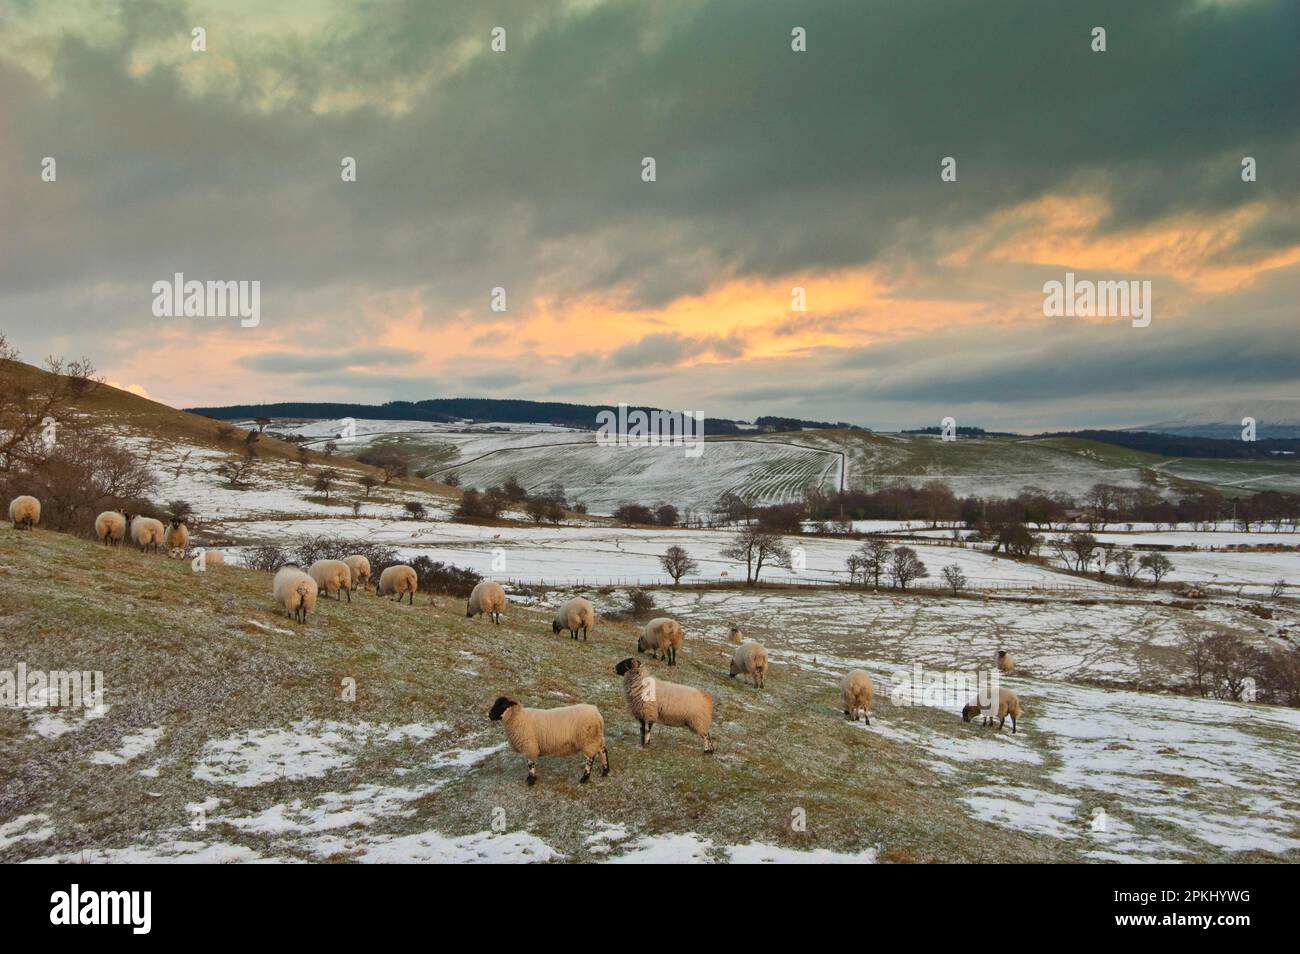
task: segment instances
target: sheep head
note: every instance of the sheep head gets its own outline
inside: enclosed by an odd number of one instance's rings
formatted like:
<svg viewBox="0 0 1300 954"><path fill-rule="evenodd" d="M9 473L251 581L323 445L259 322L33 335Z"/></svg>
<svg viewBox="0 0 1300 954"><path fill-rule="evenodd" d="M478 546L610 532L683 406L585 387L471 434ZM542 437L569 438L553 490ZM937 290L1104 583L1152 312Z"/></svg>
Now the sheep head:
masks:
<svg viewBox="0 0 1300 954"><path fill-rule="evenodd" d="M500 721L507 710L519 704L518 702L502 695L496 699L488 714L490 721Z"/></svg>
<svg viewBox="0 0 1300 954"><path fill-rule="evenodd" d="M561 631L562 628L558 620L552 622L552 627L553 633L558 635Z"/></svg>
<svg viewBox="0 0 1300 954"><path fill-rule="evenodd" d="M980 711L979 705L969 704L962 708L962 716L963 722L969 723Z"/></svg>
<svg viewBox="0 0 1300 954"><path fill-rule="evenodd" d="M639 668L639 663L633 658L630 657L623 660L616 665L614 670L617 675L622 676L631 671Z"/></svg>

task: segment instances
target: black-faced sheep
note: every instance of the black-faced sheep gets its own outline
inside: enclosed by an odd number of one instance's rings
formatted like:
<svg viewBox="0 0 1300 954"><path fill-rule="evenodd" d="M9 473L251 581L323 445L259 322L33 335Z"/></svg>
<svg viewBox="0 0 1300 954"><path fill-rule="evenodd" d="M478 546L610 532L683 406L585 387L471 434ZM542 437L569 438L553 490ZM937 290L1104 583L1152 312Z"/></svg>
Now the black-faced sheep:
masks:
<svg viewBox="0 0 1300 954"><path fill-rule="evenodd" d="M1004 650L997 650L996 665L999 670L1004 673L1010 673L1014 670L1016 663L1015 658L1008 652Z"/></svg>
<svg viewBox="0 0 1300 954"><path fill-rule="evenodd" d="M11 500L9 507L9 517L13 523L14 530L25 529L29 530L39 523L41 512L41 505L38 499L29 495L20 495Z"/></svg>
<svg viewBox="0 0 1300 954"><path fill-rule="evenodd" d="M188 528L183 518L172 518L164 533L164 544L169 555L183 557L188 547L189 535Z"/></svg>
<svg viewBox="0 0 1300 954"><path fill-rule="evenodd" d="M670 666L675 665L678 650L683 646L684 635L679 622L669 618L656 618L647 623L637 641L637 652L642 653L649 650L655 658L659 658L661 651Z"/></svg>
<svg viewBox="0 0 1300 954"><path fill-rule="evenodd" d="M635 658L627 658L616 665L614 672L623 678L624 693L630 713L640 722L641 746L648 746L654 724L659 723L668 726L688 728L704 740L706 755L714 752L710 731L713 709L713 699L708 693L695 688L655 679L646 672Z"/></svg>
<svg viewBox="0 0 1300 954"><path fill-rule="evenodd" d="M730 677L734 679L738 675L748 675L755 686L762 689L765 684L765 674L768 664L768 658L765 648L757 642L749 641L738 647L733 656L730 667Z"/></svg>
<svg viewBox="0 0 1300 954"><path fill-rule="evenodd" d="M506 607L506 595L502 586L498 583L488 580L483 580L475 585L467 601L466 608L466 614L468 618L486 613L494 624L499 625L501 611Z"/></svg>
<svg viewBox="0 0 1300 954"><path fill-rule="evenodd" d="M841 683L842 702L845 716L855 722L860 711L866 723L870 726L869 709L874 693L873 681L866 672L859 670L852 670L844 676Z"/></svg>
<svg viewBox="0 0 1300 954"><path fill-rule="evenodd" d="M540 756L565 756L581 752L584 757L584 770L579 782L589 782L594 759L601 758L602 776L608 776L610 769L604 734L603 717L595 706L587 704L572 705L553 709L527 709L515 700L502 696L495 701L488 714L490 720L502 722L512 748L526 758L528 767L527 784L531 786L536 783L536 762Z"/></svg>
<svg viewBox="0 0 1300 954"><path fill-rule="evenodd" d="M401 603L403 595L408 596L408 603L413 605L414 594L418 588L418 576L411 566L398 564L384 569L380 575L377 591L377 595L384 596L397 593L397 602Z"/></svg>
<svg viewBox="0 0 1300 954"><path fill-rule="evenodd" d="M1015 693L1005 688L1000 688L996 717L993 715L993 709L991 704L987 707L982 707L978 698L965 706L962 711L963 722L969 722L977 715L983 714L983 725L990 726L996 718L1000 732L1007 718L1011 717L1013 734L1015 734L1018 721L1021 714L1021 704Z"/></svg>
<svg viewBox="0 0 1300 954"><path fill-rule="evenodd" d="M573 597L561 605L552 624L553 633L558 634L562 631L570 631L572 639L577 640L580 630L585 641L595 621L595 612L591 603L583 597Z"/></svg>

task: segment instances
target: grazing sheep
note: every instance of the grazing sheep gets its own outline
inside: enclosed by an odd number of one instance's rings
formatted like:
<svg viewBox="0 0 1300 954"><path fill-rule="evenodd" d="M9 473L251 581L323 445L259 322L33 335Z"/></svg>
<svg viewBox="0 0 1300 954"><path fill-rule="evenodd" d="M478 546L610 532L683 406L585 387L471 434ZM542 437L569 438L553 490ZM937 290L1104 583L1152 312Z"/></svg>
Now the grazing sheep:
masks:
<svg viewBox="0 0 1300 954"><path fill-rule="evenodd" d="M623 678L625 695L629 710L641 725L641 747L649 744L653 725L657 722L670 726L689 728L704 740L706 754L712 754L714 750L709 733L713 711L713 699L709 694L699 689L652 678L635 658L627 658L616 665L614 672Z"/></svg>
<svg viewBox="0 0 1300 954"><path fill-rule="evenodd" d="M224 566L226 563L224 551L216 550L204 550L203 554L206 567L220 566Z"/></svg>
<svg viewBox="0 0 1300 954"><path fill-rule="evenodd" d="M730 667L730 677L733 678L739 674L749 675L755 687L763 688L765 683L765 674L768 663L766 650L760 643L749 641L737 648L733 656Z"/></svg>
<svg viewBox="0 0 1300 954"><path fill-rule="evenodd" d="M349 568L351 572L351 589L355 590L359 587L364 590L368 590L371 576L371 570L370 563L367 557L360 555L349 555L342 560Z"/></svg>
<svg viewBox="0 0 1300 954"><path fill-rule="evenodd" d="M498 697L488 713L490 720L502 722L512 748L526 758L528 766L527 784L531 786L537 781L536 762L540 756L565 756L581 752L584 757L584 771L579 783L589 782L594 759L600 757L603 777L611 772L604 737L603 717L595 706L587 704L572 705L553 709L527 709L519 702L503 696Z"/></svg>
<svg viewBox="0 0 1300 954"><path fill-rule="evenodd" d="M165 529L161 521L153 518L128 515L128 533L132 541L143 551L156 551L164 545Z"/></svg>
<svg viewBox="0 0 1300 954"><path fill-rule="evenodd" d="M733 622L730 626L728 637L728 641L734 644L741 644L743 641L743 635L742 631L738 625Z"/></svg>
<svg viewBox="0 0 1300 954"><path fill-rule="evenodd" d="M125 516L121 513L116 511L105 511L98 515L94 524L96 539L107 545L120 544L125 539L127 523Z"/></svg>
<svg viewBox="0 0 1300 954"><path fill-rule="evenodd" d="M22 529L31 529L39 522L41 513L41 504L37 498L27 495L23 495L14 498L9 504L9 515L15 530Z"/></svg>
<svg viewBox="0 0 1300 954"><path fill-rule="evenodd" d="M471 593L466 605L466 616L471 617L487 613L494 623L499 625L500 615L506 604L506 596L503 587L498 583L488 580L483 580L476 584Z"/></svg>
<svg viewBox="0 0 1300 954"><path fill-rule="evenodd" d="M638 653L643 653L647 650L651 651L655 659L661 651L670 666L675 665L677 653L683 643L684 638L682 628L678 622L669 618L655 618L645 625L642 635L638 637L637 646Z"/></svg>
<svg viewBox="0 0 1300 954"><path fill-rule="evenodd" d="M308 570L308 574L316 583L319 589L324 591L327 595L334 595L337 601L342 601L342 594L346 592L349 604L352 583L351 570L344 561L326 559L315 561Z"/></svg>
<svg viewBox="0 0 1300 954"><path fill-rule="evenodd" d="M178 518L172 518L164 534L164 541L169 555L183 557L188 547L189 533L184 519Z"/></svg>
<svg viewBox="0 0 1300 954"><path fill-rule="evenodd" d="M1005 688L1000 688L997 709L998 730L1001 731L1008 716L1012 719L1013 734L1016 734L1016 727L1021 714L1021 704L1015 693ZM969 722L978 714L982 713L984 717L983 724L987 726L991 725L995 718L992 713L992 706L986 707L981 707L978 698L963 708L962 713L963 722Z"/></svg>
<svg viewBox="0 0 1300 954"><path fill-rule="evenodd" d="M296 564L286 564L277 571L273 579L273 593L276 600L286 613L297 622L305 624L309 613L314 612L318 593L318 584Z"/></svg>
<svg viewBox="0 0 1300 954"><path fill-rule="evenodd" d="M874 693L873 681L866 672L859 670L852 670L844 676L841 683L842 698L845 716L855 723L860 710L867 725L870 725L869 709Z"/></svg>
<svg viewBox="0 0 1300 954"><path fill-rule="evenodd" d="M552 624L553 634L558 634L564 630L570 631L572 639L577 640L580 629L585 642L590 629L594 626L595 614L592 604L584 598L575 596L561 605Z"/></svg>
<svg viewBox="0 0 1300 954"><path fill-rule="evenodd" d="M1002 673L1009 673L1014 670L1016 663L1014 656L1004 650L997 650L996 666Z"/></svg>
<svg viewBox="0 0 1300 954"><path fill-rule="evenodd" d="M381 573L377 589L377 595L383 596L395 593L400 604L403 595L408 595L408 603L413 606L413 597L418 588L418 577L415 570L408 565L398 564L384 569Z"/></svg>

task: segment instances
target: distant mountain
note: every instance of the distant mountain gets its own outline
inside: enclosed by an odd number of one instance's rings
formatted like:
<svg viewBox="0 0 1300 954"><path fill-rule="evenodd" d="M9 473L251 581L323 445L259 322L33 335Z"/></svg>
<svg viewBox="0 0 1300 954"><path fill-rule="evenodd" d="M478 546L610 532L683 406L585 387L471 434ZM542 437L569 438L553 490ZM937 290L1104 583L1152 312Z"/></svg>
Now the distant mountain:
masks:
<svg viewBox="0 0 1300 954"><path fill-rule="evenodd" d="M470 420L481 422L544 424L593 430L597 428L597 413L606 410L618 410L608 405L589 405L521 400L472 398L453 398L415 401L396 401L378 405L348 403L298 402L187 408L189 412L220 420L247 420L259 417L307 419L334 419L348 417L366 420L409 420L443 422ZM706 434L725 435L752 432L756 427L732 420L706 417ZM844 424L772 418L790 425L788 429L849 427ZM655 411L662 409L632 405L629 410Z"/></svg>
<svg viewBox="0 0 1300 954"><path fill-rule="evenodd" d="M1150 432L1193 437L1239 440L1242 432L1242 419L1249 416L1256 420L1256 439L1300 439L1300 400L1262 400L1236 402L1216 408L1200 410L1177 419L1124 429L1128 431Z"/></svg>

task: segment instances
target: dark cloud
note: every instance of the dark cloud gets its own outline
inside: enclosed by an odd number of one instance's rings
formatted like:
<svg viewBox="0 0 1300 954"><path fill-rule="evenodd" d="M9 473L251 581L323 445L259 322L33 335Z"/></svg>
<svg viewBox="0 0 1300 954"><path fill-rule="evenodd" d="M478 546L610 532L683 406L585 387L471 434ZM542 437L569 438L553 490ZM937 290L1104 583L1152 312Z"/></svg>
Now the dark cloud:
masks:
<svg viewBox="0 0 1300 954"><path fill-rule="evenodd" d="M417 354L393 348L372 348L338 352L308 350L303 352L281 351L271 351L239 357L235 362L241 366L253 370L277 373L301 373L333 371L353 367L363 368L376 366L409 364L416 360Z"/></svg>
<svg viewBox="0 0 1300 954"><path fill-rule="evenodd" d="M1031 267L938 267L951 239L997 211L1050 194L1099 196L1111 209L1098 232L1136 227L1173 214L1201 216L1254 206L1268 211L1217 253L1222 262L1256 261L1299 240L1295 196L1300 193L1300 112L1295 109L1295 48L1300 6L1289 0L1097 0L1085 6L1024 0L973 3L746 0L612 2L562 7L532 2L398 0L341 5L327 22L306 4L299 24L258 29L258 14L204 10L211 59L147 60L170 37L186 49L193 13L183 5L134 0L87 23L36 4L13 11L31 18L0 50L0 317L29 341L28 351L110 348L117 332L145 329L150 284L177 271L199 278L263 280L266 329L352 320L401 295L431 329L498 326L487 296L501 284L521 322L535 294L556 302L591 293L620 296L624 307L652 310L735 278L822 274L867 263L907 276L896 296L996 302L1041 282ZM917 342L837 361L834 372L882 371L882 380L814 395L822 375L801 370L797 385L829 409L804 415L864 418L834 395L886 393L899 400L1024 399L1035 388L1087 394L1131 383L1132 373L1172 388L1202 372L1199 338L1165 342L1184 367L1118 344L1107 362L1075 362L1061 341L1003 342L997 329L965 341L971 368L945 372ZM599 372L585 384L548 370L551 388L628 387L700 354L724 362L749 354L747 339L671 329L598 356ZM320 384L378 390L416 380L329 374L343 357L263 354L244 363L250 370L318 372ZM1009 354L1039 365L1067 361L1064 374L1017 372ZM486 53L488 30L499 23L509 30L509 52ZM1246 351L1238 365L1276 374L1273 357ZM1093 25L1108 27L1108 53L1088 50ZM59 182L39 182L40 159L58 158ZM808 29L808 53L789 51L791 26ZM958 182L939 182L941 157L958 158ZM1240 182L1240 157L1257 158L1259 182ZM340 182L341 157L357 157L359 181ZM658 182L640 181L641 157L657 158ZM509 388L527 382L503 372L479 386ZM808 318L807 330L834 331L835 316ZM910 360L937 380L897 373ZM48 75L26 65L49 49ZM227 332L195 325L195 338ZM802 318L777 330L797 335Z"/></svg>

